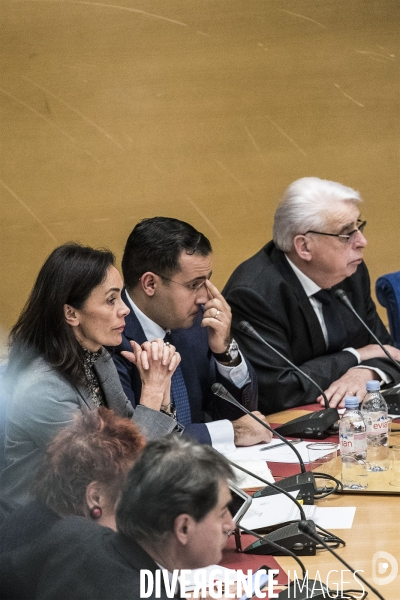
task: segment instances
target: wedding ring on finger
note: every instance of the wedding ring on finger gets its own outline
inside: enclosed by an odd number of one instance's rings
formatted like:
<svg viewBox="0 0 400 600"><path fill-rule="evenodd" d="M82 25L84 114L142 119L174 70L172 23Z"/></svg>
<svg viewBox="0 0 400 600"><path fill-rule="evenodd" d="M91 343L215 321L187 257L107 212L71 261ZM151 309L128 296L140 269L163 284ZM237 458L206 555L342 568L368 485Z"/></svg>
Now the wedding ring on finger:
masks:
<svg viewBox="0 0 400 600"><path fill-rule="evenodd" d="M170 342L164 342L164 346L170 347L168 346L170 346Z"/></svg>
<svg viewBox="0 0 400 600"><path fill-rule="evenodd" d="M214 319L219 320L218 318L217 318L221 311L217 309L216 308L216 313L214 317Z"/></svg>

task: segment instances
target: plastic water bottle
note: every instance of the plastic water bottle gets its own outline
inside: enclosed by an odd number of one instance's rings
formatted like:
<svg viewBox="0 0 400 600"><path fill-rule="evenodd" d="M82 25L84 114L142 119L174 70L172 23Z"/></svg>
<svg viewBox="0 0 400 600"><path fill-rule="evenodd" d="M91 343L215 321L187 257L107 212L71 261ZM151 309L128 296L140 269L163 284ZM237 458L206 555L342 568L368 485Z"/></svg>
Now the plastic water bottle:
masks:
<svg viewBox="0 0 400 600"><path fill-rule="evenodd" d="M345 399L345 411L340 421L339 432L341 460L342 460L342 481L344 488L351 489L363 489L367 488L367 442L366 427L363 416L359 408L359 402L357 397L348 395Z"/></svg>
<svg viewBox="0 0 400 600"><path fill-rule="evenodd" d="M367 393L361 405L361 411L365 420L367 435L367 457L368 469L375 472L386 471L389 467L388 428L388 412L387 405L383 397L380 393L380 381L373 380L366 383Z"/></svg>

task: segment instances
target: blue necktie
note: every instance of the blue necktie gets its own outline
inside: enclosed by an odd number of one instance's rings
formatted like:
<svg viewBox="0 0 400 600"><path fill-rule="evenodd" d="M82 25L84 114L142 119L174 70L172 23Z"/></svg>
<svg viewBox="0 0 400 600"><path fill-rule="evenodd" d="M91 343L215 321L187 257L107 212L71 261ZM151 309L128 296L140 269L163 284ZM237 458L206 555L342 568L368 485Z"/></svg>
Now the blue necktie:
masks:
<svg viewBox="0 0 400 600"><path fill-rule="evenodd" d="M172 376L171 383L171 400L176 409L178 422L182 425L185 426L191 423L191 414L189 400L187 391L180 363ZM171 332L167 332L163 340L172 344Z"/></svg>
<svg viewBox="0 0 400 600"><path fill-rule="evenodd" d="M318 300L322 303L322 308L323 316L328 336L328 346L327 350L332 353L342 350L346 340L346 330L341 317L339 313L332 304L333 296L332 291L322 289L313 295Z"/></svg>

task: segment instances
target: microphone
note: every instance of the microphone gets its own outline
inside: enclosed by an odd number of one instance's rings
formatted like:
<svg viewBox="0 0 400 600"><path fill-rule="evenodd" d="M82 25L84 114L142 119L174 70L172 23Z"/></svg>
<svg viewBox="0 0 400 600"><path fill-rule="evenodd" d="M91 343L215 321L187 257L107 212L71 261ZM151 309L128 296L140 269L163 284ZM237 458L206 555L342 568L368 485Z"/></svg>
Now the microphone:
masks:
<svg viewBox="0 0 400 600"><path fill-rule="evenodd" d="M298 559L297 555L293 552L288 549L281 546L278 543L270 541L272 547L280 553L280 555L290 555L299 565L302 571L302 574L304 578L308 575L304 565L300 559ZM259 539L254 544L261 546L265 544L265 538L262 536L251 530L249 530L241 525L238 525L238 529Z"/></svg>
<svg viewBox="0 0 400 600"><path fill-rule="evenodd" d="M277 493L282 493L290 499L295 504L299 511L300 515L300 519L295 522L290 522L282 527L279 527L264 537L254 534L263 541L262 545L259 541L251 543L243 552L245 553L261 555L276 554L276 548L278 543L278 549L283 550L280 554L285 554L286 550L297 555L315 556L316 552L316 546L305 541L304 534L298 530L298 522L307 522L305 515L304 510L299 501L277 485L269 482L257 475L229 460L227 461L234 467L260 480ZM315 523L310 520L310 526L315 529ZM254 493L253 498L258 496Z"/></svg>
<svg viewBox="0 0 400 600"><path fill-rule="evenodd" d="M304 438L319 439L325 439L329 434L328 429L334 425L339 419L338 409L329 407L329 402L323 390L313 379L261 337L255 329L246 321L239 322L239 329L244 333L265 345L315 386L323 397L325 405L325 409L317 412L311 412L304 416L295 419L273 430L287 436L299 436Z"/></svg>
<svg viewBox="0 0 400 600"><path fill-rule="evenodd" d="M272 552L276 555L288 555L295 559L302 571L303 581L298 579L291 582L288 588L278 594L279 600L288 600L292 598L299 600L326 600L326 598L335 598L337 595L330 595L330 592L335 593L331 590L319 580L312 580L308 579L308 575L303 563L296 555L295 553L271 540L268 540L273 549L275 547L278 552ZM259 539L251 545L261 547L265 544L266 538L251 530L247 529L241 525L238 525L238 529ZM318 585L318 591L314 590L316 585ZM262 554L260 551L256 554Z"/></svg>
<svg viewBox="0 0 400 600"><path fill-rule="evenodd" d="M262 555L290 555L297 561L301 568L304 581L294 580L287 589L279 594L279 600L288 600L293 597L299 600L309 600L311 592L313 600L325 600L325 592L329 594L330 590L318 580L318 584L323 594L314 595L315 580L309 580L303 564L296 556L302 555L315 556L318 545L305 543L304 532L299 527L299 523L307 524L308 530L316 532L316 526L312 520L306 520L304 510L299 501L284 490L279 490L278 486L267 481L257 475L238 465L232 461L228 460L231 465L263 482L287 496L296 506L299 510L301 520L276 529L267 535L263 536L245 528L242 524L237 525L236 531L241 530L258 538L258 542L254 542L242 551L240 539L235 532L237 551L251 554ZM325 530L322 530L328 534L333 542L345 545L344 541Z"/></svg>
<svg viewBox="0 0 400 600"><path fill-rule="evenodd" d="M275 434L276 430L272 429L270 426L260 419L245 407L238 402L226 389L222 384L218 383L214 383L211 388L212 392L216 395L220 397L229 402L247 414L248 414L267 429L270 433ZM293 444L278 432L277 433L277 437L281 439L285 443L290 446L290 447L296 455L300 465L302 473L306 473L306 469L302 458L300 454Z"/></svg>
<svg viewBox="0 0 400 600"><path fill-rule="evenodd" d="M346 293L343 289L337 289L334 293L335 297L339 299L356 317L361 323L368 332L374 339L383 351L395 366L399 369L400 367L400 363L395 360L373 332L364 321L354 308L351 303Z"/></svg>
<svg viewBox="0 0 400 600"><path fill-rule="evenodd" d="M357 572L343 559L320 537L312 527L310 527L308 521L300 521L298 525L300 531L304 533L311 539L317 543L320 544L338 559L348 570L354 574ZM368 587L369 587L376 596L382 600L385 600L383 596L379 594L377 590L368 583L362 576L357 573L357 577Z"/></svg>
<svg viewBox="0 0 400 600"><path fill-rule="evenodd" d="M305 513L303 508L300 502L285 490L284 489L280 489L278 485L274 483L269 482L260 476L253 473L252 472L228 459L226 459L231 465L245 473L261 481L269 486L274 489L277 493L281 493L288 497L296 506L298 508L300 515L300 520L306 521ZM258 497L253 495L252 497Z"/></svg>
<svg viewBox="0 0 400 600"><path fill-rule="evenodd" d="M368 326L357 312L352 305L350 300L344 290L339 288L334 293L335 297L341 301L356 317L380 347L397 369L400 369L400 363L396 361L374 333ZM391 414L396 414L400 416L400 389L398 385L381 391L381 392L384 397L388 407L388 412Z"/></svg>
<svg viewBox="0 0 400 600"><path fill-rule="evenodd" d="M214 383L211 388L213 393L230 403L244 412L261 424L273 434L275 434L293 450L299 461L301 469L301 474L285 478L278 483L279 493L284 489L288 491L299 490L299 498L307 505L313 505L316 488L314 476L312 472L307 472L301 455L292 443L284 438L279 432L277 432L242 405L226 390L222 384L218 383ZM274 494L270 487L268 487L254 493L252 497L259 497Z"/></svg>
<svg viewBox="0 0 400 600"><path fill-rule="evenodd" d="M242 332L259 341L265 345L275 353L293 368L310 381L318 390L324 399L325 407L329 410L329 402L323 390L309 375L304 372L296 365L283 355L260 336L256 330L246 321L241 321L239 324L239 328Z"/></svg>

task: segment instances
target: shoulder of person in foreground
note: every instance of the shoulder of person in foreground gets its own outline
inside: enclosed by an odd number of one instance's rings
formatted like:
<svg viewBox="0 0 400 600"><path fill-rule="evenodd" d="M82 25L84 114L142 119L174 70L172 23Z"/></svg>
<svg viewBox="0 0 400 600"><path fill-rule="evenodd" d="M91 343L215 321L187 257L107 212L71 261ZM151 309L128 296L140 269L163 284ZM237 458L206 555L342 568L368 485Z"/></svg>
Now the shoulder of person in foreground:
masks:
<svg viewBox="0 0 400 600"><path fill-rule="evenodd" d="M92 522L83 517L67 517L58 523L35 543L16 551L2 555L0 572L3 590L16 590L18 594L11 597L26 600L34 598L38 600L91 600L95 598L101 600L128 600L135 596L132 576L133 570L127 561L115 549L111 541L117 534L112 530Z"/></svg>

